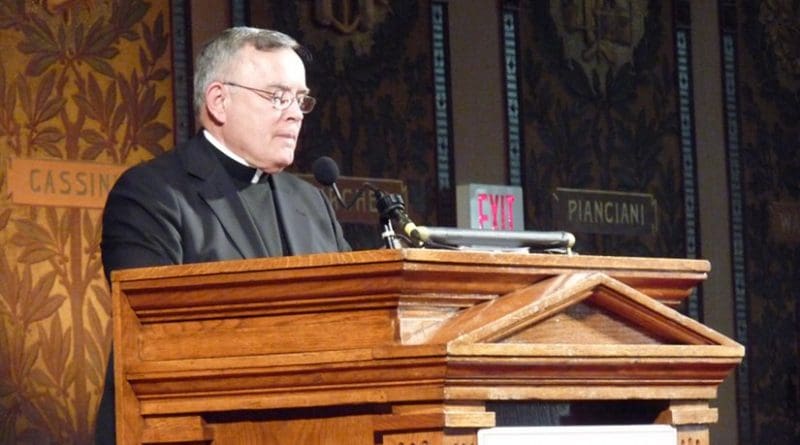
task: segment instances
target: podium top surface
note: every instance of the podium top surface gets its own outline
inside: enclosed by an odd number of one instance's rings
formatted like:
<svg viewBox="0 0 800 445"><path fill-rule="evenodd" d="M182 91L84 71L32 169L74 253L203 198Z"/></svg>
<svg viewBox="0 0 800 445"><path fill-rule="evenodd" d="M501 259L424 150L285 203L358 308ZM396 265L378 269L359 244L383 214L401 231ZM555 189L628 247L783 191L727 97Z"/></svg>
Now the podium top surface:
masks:
<svg viewBox="0 0 800 445"><path fill-rule="evenodd" d="M596 270L636 273L652 272L698 274L701 281L712 268L707 260L675 258L601 256L591 255L574 255L472 251L455 251L409 248L405 249L384 249L296 256L261 258L139 268L113 271L112 281L116 282L195 276L298 269L352 267L381 264L413 267L440 266L444 265L470 267L482 266L500 268L571 270L575 271Z"/></svg>

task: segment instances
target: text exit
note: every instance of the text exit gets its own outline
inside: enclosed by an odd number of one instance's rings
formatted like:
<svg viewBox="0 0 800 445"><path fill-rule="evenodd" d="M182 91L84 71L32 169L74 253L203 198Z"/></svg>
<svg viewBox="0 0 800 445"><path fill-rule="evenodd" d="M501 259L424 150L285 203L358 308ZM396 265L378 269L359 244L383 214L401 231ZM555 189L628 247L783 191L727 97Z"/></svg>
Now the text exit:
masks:
<svg viewBox="0 0 800 445"><path fill-rule="evenodd" d="M479 229L502 230L514 230L514 204L516 197L512 194L499 194L479 193L476 198L477 202L478 217L477 222Z"/></svg>

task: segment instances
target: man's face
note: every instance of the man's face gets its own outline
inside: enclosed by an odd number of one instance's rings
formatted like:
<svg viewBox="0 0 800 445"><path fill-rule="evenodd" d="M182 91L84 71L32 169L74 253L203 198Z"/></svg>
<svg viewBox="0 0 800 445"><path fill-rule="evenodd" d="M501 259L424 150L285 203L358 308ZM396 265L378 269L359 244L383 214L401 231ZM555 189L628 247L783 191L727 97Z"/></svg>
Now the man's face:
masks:
<svg viewBox="0 0 800 445"><path fill-rule="evenodd" d="M231 150L246 160L252 165L269 173L279 172L291 164L302 124L303 115L296 100L286 110L276 110L267 95L232 85L222 85L224 100L224 121L220 129L221 141ZM305 70L302 60L293 50L286 48L260 52L251 46L247 46L239 51L232 68L222 81L279 94L285 90L290 97L308 93Z"/></svg>

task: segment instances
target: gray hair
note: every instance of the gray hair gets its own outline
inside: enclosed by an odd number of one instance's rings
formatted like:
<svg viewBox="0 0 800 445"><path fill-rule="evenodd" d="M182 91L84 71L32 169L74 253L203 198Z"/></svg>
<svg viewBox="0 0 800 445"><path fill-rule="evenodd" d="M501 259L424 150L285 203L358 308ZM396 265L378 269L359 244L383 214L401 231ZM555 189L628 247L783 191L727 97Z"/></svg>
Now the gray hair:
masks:
<svg viewBox="0 0 800 445"><path fill-rule="evenodd" d="M260 51L267 51L284 48L290 48L299 54L302 59L308 59L308 53L295 39L278 31L244 26L228 28L203 46L195 61L194 76L194 111L199 115L205 102L205 91L208 85L219 78L230 65L238 51L247 45L251 45Z"/></svg>

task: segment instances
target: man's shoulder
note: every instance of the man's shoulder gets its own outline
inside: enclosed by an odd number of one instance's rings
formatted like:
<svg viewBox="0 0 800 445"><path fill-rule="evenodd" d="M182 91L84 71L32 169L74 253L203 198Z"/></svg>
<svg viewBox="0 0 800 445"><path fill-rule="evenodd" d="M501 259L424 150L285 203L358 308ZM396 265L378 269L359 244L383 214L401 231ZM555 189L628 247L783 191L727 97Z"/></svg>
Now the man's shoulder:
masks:
<svg viewBox="0 0 800 445"><path fill-rule="evenodd" d="M197 145L195 139L191 139L178 145L174 148L166 151L154 157L132 166L125 171L124 176L146 176L155 175L159 177L163 177L185 169L185 158L192 155L191 153L197 149Z"/></svg>

